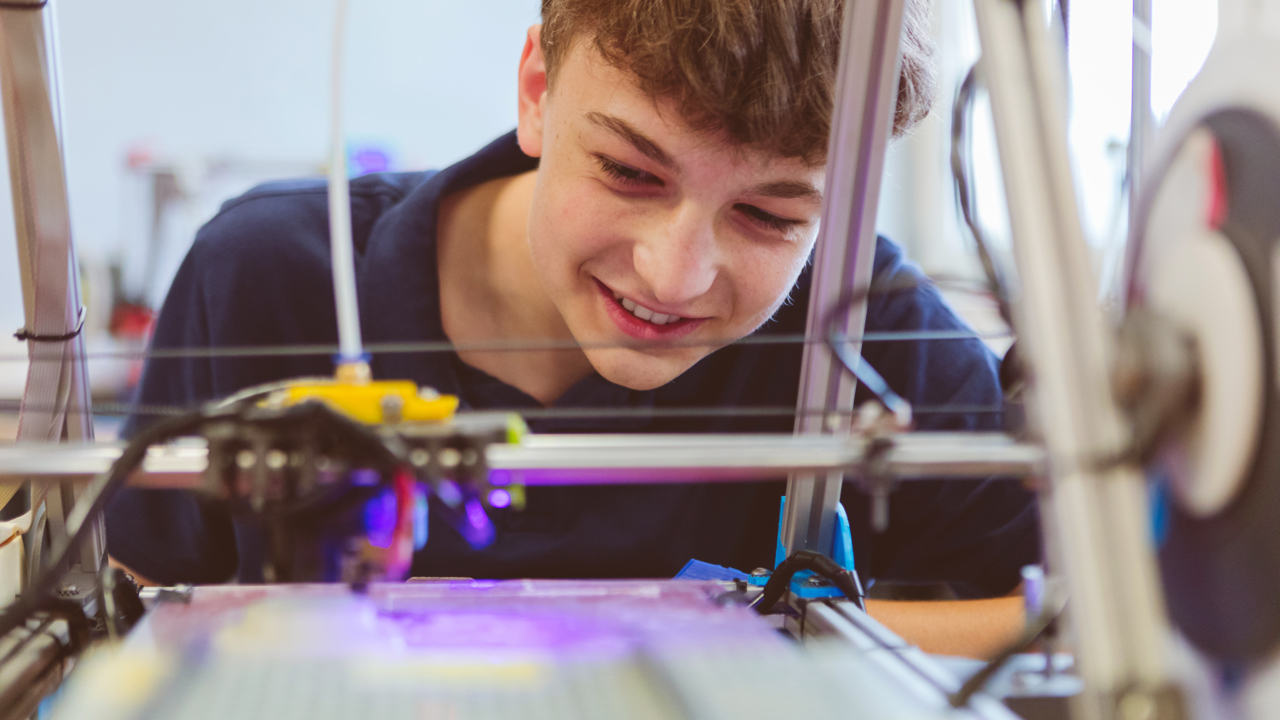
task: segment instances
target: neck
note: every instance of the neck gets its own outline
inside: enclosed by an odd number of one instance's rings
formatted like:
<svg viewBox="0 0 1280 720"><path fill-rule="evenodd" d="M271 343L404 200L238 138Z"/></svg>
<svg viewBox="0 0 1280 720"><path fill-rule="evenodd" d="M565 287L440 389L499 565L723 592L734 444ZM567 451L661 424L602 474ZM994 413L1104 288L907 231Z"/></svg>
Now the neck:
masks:
<svg viewBox="0 0 1280 720"><path fill-rule="evenodd" d="M593 370L581 349L501 351L468 350L465 346L492 342L545 344L574 339L537 277L527 241L527 220L536 179L535 171L478 185L446 197L441 207L437 244L442 320L447 338L461 347L457 353L466 362L523 391L547 406Z"/></svg>

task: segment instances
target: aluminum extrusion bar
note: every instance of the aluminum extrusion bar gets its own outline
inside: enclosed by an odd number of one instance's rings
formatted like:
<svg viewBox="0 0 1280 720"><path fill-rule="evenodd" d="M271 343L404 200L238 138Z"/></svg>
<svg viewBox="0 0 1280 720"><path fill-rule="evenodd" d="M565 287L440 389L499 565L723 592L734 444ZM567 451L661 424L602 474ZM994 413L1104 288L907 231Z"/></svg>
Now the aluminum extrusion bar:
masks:
<svg viewBox="0 0 1280 720"><path fill-rule="evenodd" d="M1062 52L1047 32L1040 4L1007 0L975 0L982 54L982 70L989 90L1022 294L1014 319L1032 382L1028 413L1044 437L1050 472L1042 507L1050 560L1065 575L1070 599L1069 613L1084 690L1076 710L1087 720L1118 717L1120 704L1156 705L1156 695L1171 679L1165 661L1167 623L1154 560L1144 478L1133 466L1098 467L1096 458L1117 457L1129 443L1128 431L1112 397L1109 358L1110 331L1098 306L1087 246L1082 231L1068 153Z"/></svg>
<svg viewBox="0 0 1280 720"><path fill-rule="evenodd" d="M834 640L852 646L883 669L914 697L932 704L938 718L948 717L989 720L1015 720L1018 716L996 699L978 692L963 709L950 708L949 695L960 688L960 683L955 676L942 668L935 659L907 643L870 616L845 601L818 600L804 604L803 636L805 640Z"/></svg>
<svg viewBox="0 0 1280 720"><path fill-rule="evenodd" d="M72 240L66 182L62 153L56 35L52 4L36 0L20 0L0 6L0 75L14 217L24 301L26 332L38 338L28 340L30 361L17 434L20 441L93 440L84 340L79 331L83 324L78 271ZM48 492L46 514L49 529L55 536L63 533L65 517L75 499L72 487ZM74 564L86 573L97 573L104 553L105 538L100 524L95 524L90 541ZM0 487L0 494L11 494L15 487Z"/></svg>
<svg viewBox="0 0 1280 720"><path fill-rule="evenodd" d="M874 225L886 148L896 110L897 86L901 60L900 45L904 0L847 0L844 4L841 56L837 73L820 232L815 249L806 331L807 338L825 337L829 311L845 293L863 291L870 286L876 242ZM857 384L836 356L821 344L805 345L797 404L796 434L840 433L846 430ZM842 482L839 471L828 474L799 473L789 478L787 493L789 500L782 530L784 546L793 551L805 549L829 553ZM848 337L861 337L865 322L866 302L852 305L842 328ZM855 356L860 354L860 342L851 349Z"/></svg>
<svg viewBox="0 0 1280 720"><path fill-rule="evenodd" d="M770 435L551 435L527 437L520 445L495 445L488 448L487 459L491 470L516 473L527 486L754 481L781 477L790 471L837 472L857 469L865 456L865 440L859 437ZM886 457L888 469L901 478L975 478L995 476L1022 478L1042 472L1043 450L996 433L913 433L899 436ZM120 456L121 445L19 444L0 448L0 478L39 476L47 479L82 480L104 471ZM185 441L153 448L133 484L152 487L198 487L208 457L202 441Z"/></svg>

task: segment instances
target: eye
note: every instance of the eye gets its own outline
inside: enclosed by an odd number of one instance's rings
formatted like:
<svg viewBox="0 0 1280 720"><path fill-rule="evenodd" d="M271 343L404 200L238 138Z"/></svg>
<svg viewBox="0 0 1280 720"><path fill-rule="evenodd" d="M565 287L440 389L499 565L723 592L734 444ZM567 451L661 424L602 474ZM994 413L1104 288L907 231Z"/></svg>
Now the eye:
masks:
<svg viewBox="0 0 1280 720"><path fill-rule="evenodd" d="M595 157L601 168L605 173L622 183L632 185L646 185L663 186L662 180L653 174L622 164L602 155L597 154Z"/></svg>
<svg viewBox="0 0 1280 720"><path fill-rule="evenodd" d="M754 206L745 204L739 204L734 207L753 223L766 229L783 232L802 224L802 221L779 217Z"/></svg>

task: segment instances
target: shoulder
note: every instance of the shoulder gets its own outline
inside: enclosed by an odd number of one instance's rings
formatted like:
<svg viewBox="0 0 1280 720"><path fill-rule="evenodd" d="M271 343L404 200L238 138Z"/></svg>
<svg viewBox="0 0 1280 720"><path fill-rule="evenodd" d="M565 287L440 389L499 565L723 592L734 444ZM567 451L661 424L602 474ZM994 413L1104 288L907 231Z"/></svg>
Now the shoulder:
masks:
<svg viewBox="0 0 1280 720"><path fill-rule="evenodd" d="M863 357L884 376L891 386L924 412L916 418L921 429L998 429L1003 395L998 380L998 359L964 320L956 314L936 285L894 243L881 238L869 301ZM892 334L925 331L929 336L895 339Z"/></svg>
<svg viewBox="0 0 1280 720"><path fill-rule="evenodd" d="M329 233L327 183L323 178L271 182L258 186L224 204L219 212L198 231L183 268L175 283L210 280L222 285L235 285L239 291L258 291L264 285L277 287L310 278L320 279L329 275ZM382 215L428 177L430 173L383 173L353 179L351 185L353 238L358 256L363 251L372 227Z"/></svg>
<svg viewBox="0 0 1280 720"><path fill-rule="evenodd" d="M984 408L984 413L945 413L921 415L918 419L922 429L992 429L999 425L999 414L989 410L1000 406L1002 398L998 380L998 360L980 339L966 335L973 331L955 312L921 268L909 260L901 247L887 238L878 237L865 328L867 336L862 349L863 358L883 376L888 383L914 405L923 408L972 406ZM809 311L810 269L805 269L790 298L761 333L798 336L805 333ZM894 333L912 333L940 331L941 338L893 338ZM778 351L799 354L799 350L788 344L778 344Z"/></svg>
<svg viewBox="0 0 1280 720"><path fill-rule="evenodd" d="M217 250L249 250L261 252L266 244L280 248L294 242L313 244L317 242L328 248L328 182L321 178L266 182L224 203L221 210L198 232L196 246L217 246ZM352 179L350 187L354 236L358 247L367 239L369 226L434 172L379 173Z"/></svg>
<svg viewBox="0 0 1280 720"><path fill-rule="evenodd" d="M222 216L242 208L261 206L264 202L283 207L313 207L317 198L323 199L327 206L327 178L316 177L275 181L264 183L224 203L218 215ZM401 199L424 181L435 175L435 170L426 172L374 173L354 178L350 181L350 192L353 204L383 198L393 202Z"/></svg>
<svg viewBox="0 0 1280 720"><path fill-rule="evenodd" d="M921 269L908 259L902 248L893 241L881 236L877 240L873 263L872 286L868 302L867 322L869 329L908 329L897 325L910 325L910 329L918 329L919 314L933 315L932 321L959 328L964 326L963 322L952 313L945 300ZM806 330L810 297L812 269L811 263L803 270L789 296L770 321L757 332L768 334L802 334Z"/></svg>

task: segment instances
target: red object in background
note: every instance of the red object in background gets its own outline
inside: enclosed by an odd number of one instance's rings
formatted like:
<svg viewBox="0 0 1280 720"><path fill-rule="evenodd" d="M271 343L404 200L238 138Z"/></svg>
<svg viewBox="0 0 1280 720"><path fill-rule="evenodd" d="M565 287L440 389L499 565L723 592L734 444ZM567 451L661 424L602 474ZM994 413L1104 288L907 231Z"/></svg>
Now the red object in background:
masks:
<svg viewBox="0 0 1280 720"><path fill-rule="evenodd" d="M1220 229L1227 217L1229 207L1225 165L1220 145L1215 140L1212 145L1212 152L1210 158L1211 191L1210 196L1210 205L1208 211L1208 224L1210 228Z"/></svg>
<svg viewBox="0 0 1280 720"><path fill-rule="evenodd" d="M148 308L137 304L120 302L113 309L109 329L112 336L122 339L149 339L153 329L156 316L155 312Z"/></svg>
<svg viewBox="0 0 1280 720"><path fill-rule="evenodd" d="M117 302L112 311L109 327L110 334L118 340L136 341L140 349L147 346L155 326L156 314L151 308L136 304L124 302ZM144 363L140 358L131 364L127 378L127 387L134 388L139 384Z"/></svg>

